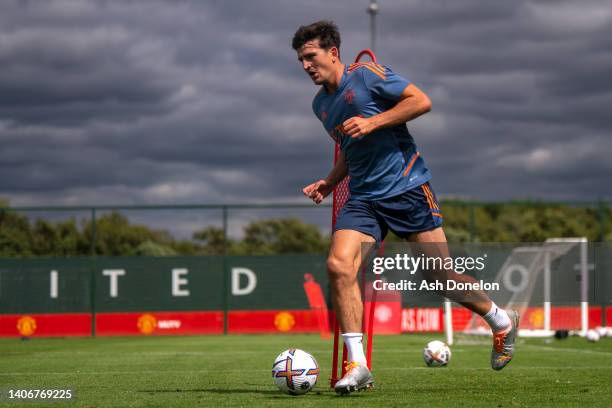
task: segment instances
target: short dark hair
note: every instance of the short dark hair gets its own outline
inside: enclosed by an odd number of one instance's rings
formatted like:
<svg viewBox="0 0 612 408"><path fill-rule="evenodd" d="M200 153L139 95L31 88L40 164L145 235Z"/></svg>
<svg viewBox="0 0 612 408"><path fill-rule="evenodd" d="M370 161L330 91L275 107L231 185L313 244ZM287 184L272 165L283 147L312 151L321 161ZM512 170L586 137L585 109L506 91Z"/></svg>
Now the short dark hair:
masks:
<svg viewBox="0 0 612 408"><path fill-rule="evenodd" d="M300 26L294 35L292 42L293 49L297 51L300 48L307 42L315 39L319 39L319 44L321 48L327 50L334 46L340 49L341 40L337 25L333 21L325 20L321 20L306 26Z"/></svg>

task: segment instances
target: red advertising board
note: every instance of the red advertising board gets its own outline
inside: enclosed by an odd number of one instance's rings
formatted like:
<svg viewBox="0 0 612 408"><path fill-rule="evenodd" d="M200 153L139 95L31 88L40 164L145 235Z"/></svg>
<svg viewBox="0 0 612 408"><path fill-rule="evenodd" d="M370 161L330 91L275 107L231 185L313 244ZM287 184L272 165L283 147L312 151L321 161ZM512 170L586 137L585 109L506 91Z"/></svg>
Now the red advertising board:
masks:
<svg viewBox="0 0 612 408"><path fill-rule="evenodd" d="M130 312L96 313L96 334L102 336L125 335L178 335L223 334L224 330L223 311L193 311L189 312ZM90 336L92 327L92 315L88 313L67 313L65 314L12 314L0 315L0 337L43 337ZM257 333L319 333L321 328L316 310L261 310L257 311L239 310L228 312L228 333L236 334ZM443 308L409 308L401 309L399 302L377 302L374 316L375 320L374 331L375 335L420 332L442 332L444 328ZM552 329L580 329L580 307L553 307L551 313ZM529 308L523 311L520 327L528 329L542 328L543 323L543 312L541 308ZM460 332L466 328L473 315L468 309L455 306L452 310L454 331ZM602 324L601 307L589 307L589 326L593 328ZM606 311L608 325L612 320L612 308L608 307ZM366 302L366 310L371 302Z"/></svg>
<svg viewBox="0 0 612 408"><path fill-rule="evenodd" d="M67 313L65 314L14 314L0 315L0 337L52 337L75 336L91 336L92 318L91 313Z"/></svg>
<svg viewBox="0 0 612 408"><path fill-rule="evenodd" d="M388 301L378 302L377 300L374 310L374 318L373 333L377 335L381 334L385 335L392 334L400 334L401 332L402 309L400 301ZM366 327L368 327L369 321L371 302L366 301L364 307L365 311Z"/></svg>
<svg viewBox="0 0 612 408"><path fill-rule="evenodd" d="M409 308L402 310L401 323L401 331L410 333L417 332L442 332L444 327L443 320L443 310L440 308Z"/></svg>
<svg viewBox="0 0 612 408"><path fill-rule="evenodd" d="M319 324L316 311L310 310L268 310L248 311L245 310L241 311L230 311L228 314L228 333L312 333L319 332Z"/></svg>
<svg viewBox="0 0 612 408"><path fill-rule="evenodd" d="M96 335L110 335L182 335L205 334L223 334L223 312L219 311L199 312L147 312L125 313L120 312L110 313L96 313Z"/></svg>

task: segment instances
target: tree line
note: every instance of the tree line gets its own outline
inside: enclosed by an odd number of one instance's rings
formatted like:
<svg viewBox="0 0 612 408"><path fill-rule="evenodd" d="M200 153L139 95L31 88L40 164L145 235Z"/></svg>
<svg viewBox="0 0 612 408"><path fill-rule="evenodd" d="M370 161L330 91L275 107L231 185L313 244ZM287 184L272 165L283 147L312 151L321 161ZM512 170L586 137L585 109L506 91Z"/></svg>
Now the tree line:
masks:
<svg viewBox="0 0 612 408"><path fill-rule="evenodd" d="M95 240L92 244L94 226L91 220L78 220L74 218L60 221L51 221L39 218L32 220L22 213L11 211L6 202L0 202L0 258L27 257L46 257L87 256L93 253L103 256L155 256L223 254L236 255L258 255L300 253L326 253L330 242L329 233L322 232L318 227L295 218L278 218L253 221L244 227L242 239L228 238L222 229L217 227L206 227L196 231L190 239L176 239L168 231L153 229L144 225L134 224L124 215L118 212L107 213L97 218L95 222ZM591 241L612 241L611 223L612 215L609 208L533 203L502 203L468 206L463 202L442 202L445 231L449 242L541 242L550 237L586 237ZM390 233L388 241L400 241Z"/></svg>

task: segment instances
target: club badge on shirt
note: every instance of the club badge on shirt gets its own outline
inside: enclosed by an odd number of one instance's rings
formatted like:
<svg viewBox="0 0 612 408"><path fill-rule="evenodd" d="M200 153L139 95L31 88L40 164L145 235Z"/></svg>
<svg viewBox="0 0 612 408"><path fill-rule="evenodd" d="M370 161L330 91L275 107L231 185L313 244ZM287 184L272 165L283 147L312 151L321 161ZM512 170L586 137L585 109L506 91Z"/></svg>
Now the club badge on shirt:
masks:
<svg viewBox="0 0 612 408"><path fill-rule="evenodd" d="M355 91L351 89L348 89L344 94L344 101L348 104L352 104L355 96Z"/></svg>

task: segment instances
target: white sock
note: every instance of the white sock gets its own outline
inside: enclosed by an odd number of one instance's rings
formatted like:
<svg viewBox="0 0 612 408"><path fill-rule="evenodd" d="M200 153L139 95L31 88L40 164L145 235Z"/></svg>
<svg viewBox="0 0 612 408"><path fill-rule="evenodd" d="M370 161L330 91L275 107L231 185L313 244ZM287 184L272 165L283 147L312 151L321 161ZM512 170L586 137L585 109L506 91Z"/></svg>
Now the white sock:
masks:
<svg viewBox="0 0 612 408"><path fill-rule="evenodd" d="M494 332L498 332L507 329L511 325L511 321L506 311L500 308L493 302L492 303L491 308L488 313L483 316L484 319L489 325Z"/></svg>
<svg viewBox="0 0 612 408"><path fill-rule="evenodd" d="M348 351L348 358L349 362L357 362L364 365L368 365L367 364L366 358L364 353L362 339L363 341L363 333L343 333L342 335L343 339Z"/></svg>

